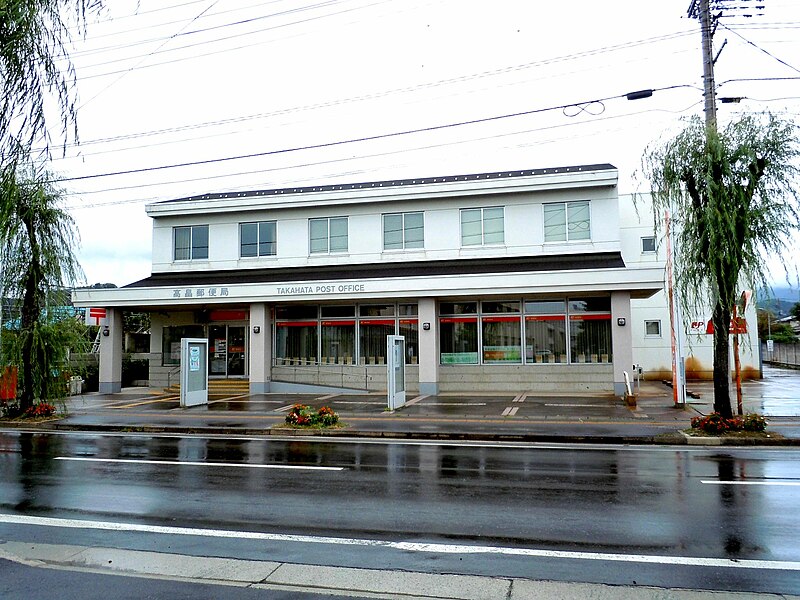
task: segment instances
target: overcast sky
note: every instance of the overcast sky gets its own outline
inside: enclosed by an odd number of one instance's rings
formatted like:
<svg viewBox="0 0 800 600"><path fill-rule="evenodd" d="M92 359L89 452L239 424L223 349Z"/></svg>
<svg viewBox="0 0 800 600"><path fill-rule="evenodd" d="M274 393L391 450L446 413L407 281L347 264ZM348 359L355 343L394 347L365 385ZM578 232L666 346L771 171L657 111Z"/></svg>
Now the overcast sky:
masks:
<svg viewBox="0 0 800 600"><path fill-rule="evenodd" d="M620 170L620 194L644 189L635 176L645 146L675 132L684 116L703 113L699 22L685 17L690 0L574 0L569 2L446 0L116 0L90 25L87 39L76 41L73 56L78 75L80 147L71 146L51 167L61 176L82 238L80 258L89 283L127 284L150 274L151 222L143 210L147 203L209 192L549 167L609 162ZM800 1L766 0L765 15L749 18L731 10L716 31L716 50L727 40L715 68L719 95L747 97L739 104L719 105L719 119L724 122L740 111L770 110L797 121L800 101ZM657 89L652 98L628 102L625 93L646 88ZM527 114L466 125L455 124L517 113ZM418 133L405 132L451 124L455 126ZM336 143L396 133L375 140ZM200 160L202 165L173 167Z"/></svg>

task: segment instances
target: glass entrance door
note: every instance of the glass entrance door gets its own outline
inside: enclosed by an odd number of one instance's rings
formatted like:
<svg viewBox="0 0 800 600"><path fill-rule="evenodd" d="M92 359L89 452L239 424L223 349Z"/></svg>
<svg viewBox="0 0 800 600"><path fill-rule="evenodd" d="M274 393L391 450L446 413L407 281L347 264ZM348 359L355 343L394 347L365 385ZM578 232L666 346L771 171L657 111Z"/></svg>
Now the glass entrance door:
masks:
<svg viewBox="0 0 800 600"><path fill-rule="evenodd" d="M211 325L208 329L210 362L209 363L209 376L227 376L227 326L223 325Z"/></svg>
<svg viewBox="0 0 800 600"><path fill-rule="evenodd" d="M227 376L245 376L245 334L246 328L243 326L228 326L227 349Z"/></svg>
<svg viewBox="0 0 800 600"><path fill-rule="evenodd" d="M220 325L209 325L208 329L209 347L209 376L239 377L246 375L246 348L245 344L246 326Z"/></svg>

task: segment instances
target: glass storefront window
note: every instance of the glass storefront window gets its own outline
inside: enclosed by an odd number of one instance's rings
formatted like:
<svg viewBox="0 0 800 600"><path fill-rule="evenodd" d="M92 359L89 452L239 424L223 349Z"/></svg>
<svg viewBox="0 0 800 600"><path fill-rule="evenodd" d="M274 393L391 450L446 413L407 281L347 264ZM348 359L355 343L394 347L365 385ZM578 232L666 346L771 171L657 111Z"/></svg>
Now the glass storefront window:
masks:
<svg viewBox="0 0 800 600"><path fill-rule="evenodd" d="M392 304L386 304L384 305L361 305L359 308L359 313L361 317L390 317L395 315L395 306Z"/></svg>
<svg viewBox="0 0 800 600"><path fill-rule="evenodd" d="M399 304L399 315L404 316L418 316L418 304Z"/></svg>
<svg viewBox="0 0 800 600"><path fill-rule="evenodd" d="M497 317L483 316L482 321L482 332L483 346L482 357L485 364L505 363L512 362L521 363L521 342L520 321L519 317Z"/></svg>
<svg viewBox="0 0 800 600"><path fill-rule="evenodd" d="M559 315L526 315L525 320L525 330L526 363L567 363L566 344L566 319L564 314ZM561 302L562 311L565 303Z"/></svg>
<svg viewBox="0 0 800 600"><path fill-rule="evenodd" d="M569 310L570 314L588 312L603 312L610 313L611 309L611 302L610 297L587 297L583 298L569 298Z"/></svg>
<svg viewBox="0 0 800 600"><path fill-rule="evenodd" d="M406 354L406 364L410 364L414 365L418 364L418 351L419 347L418 340L418 320L402 319L399 322L399 335L405 336Z"/></svg>
<svg viewBox="0 0 800 600"><path fill-rule="evenodd" d="M565 313L566 305L565 300L561 299L556 300L544 300L526 301L524 304L526 314L551 314L564 315Z"/></svg>
<svg viewBox="0 0 800 600"><path fill-rule="evenodd" d="M355 320L343 321L323 321L321 323L321 355L320 362L324 364L352 364L355 356Z"/></svg>
<svg viewBox="0 0 800 600"><path fill-rule="evenodd" d="M439 306L439 311L440 315L477 314L477 302L442 302Z"/></svg>
<svg viewBox="0 0 800 600"><path fill-rule="evenodd" d="M441 350L440 359L442 364L478 364L478 336L477 317L450 317L448 318L440 318L440 346Z"/></svg>
<svg viewBox="0 0 800 600"><path fill-rule="evenodd" d="M355 316L355 305L345 305L341 306L335 305L321 305L321 318L351 317Z"/></svg>
<svg viewBox="0 0 800 600"><path fill-rule="evenodd" d="M520 301L484 301L481 303L483 314L510 313L520 313Z"/></svg>
<svg viewBox="0 0 800 600"><path fill-rule="evenodd" d="M162 365L180 365L181 338L205 338L205 331L203 325L185 325L183 326L168 326L163 328L162 347Z"/></svg>
<svg viewBox="0 0 800 600"><path fill-rule="evenodd" d="M611 314L570 314L570 328L571 362L576 363L608 363L612 361L611 346Z"/></svg>
<svg viewBox="0 0 800 600"><path fill-rule="evenodd" d="M387 336L395 334L395 323L394 319L382 320L366 320L362 319L359 324L360 338L360 363L370 365L386 363L387 343Z"/></svg>
<svg viewBox="0 0 800 600"><path fill-rule="evenodd" d="M317 318L318 314L318 309L317 305L288 305L286 306L280 306L275 308L275 316L277 320L301 319L308 320Z"/></svg>
<svg viewBox="0 0 800 600"><path fill-rule="evenodd" d="M276 323L276 363L281 364L313 364L317 362L317 351L318 325L317 321L296 322Z"/></svg>

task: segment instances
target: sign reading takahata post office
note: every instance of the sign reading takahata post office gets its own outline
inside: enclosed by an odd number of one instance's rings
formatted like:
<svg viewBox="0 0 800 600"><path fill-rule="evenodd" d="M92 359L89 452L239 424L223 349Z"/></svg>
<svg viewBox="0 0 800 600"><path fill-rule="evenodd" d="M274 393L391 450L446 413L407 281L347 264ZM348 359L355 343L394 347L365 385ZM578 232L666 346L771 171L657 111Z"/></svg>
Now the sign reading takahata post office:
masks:
<svg viewBox="0 0 800 600"><path fill-rule="evenodd" d="M300 296L330 294L356 294L366 292L366 284L357 282L327 283L311 282L273 286L269 286L261 295L286 296ZM230 299L247 295L252 295L255 287L247 286L228 286L224 287L212 286L197 287L174 288L171 291L171 299L201 299L205 300Z"/></svg>

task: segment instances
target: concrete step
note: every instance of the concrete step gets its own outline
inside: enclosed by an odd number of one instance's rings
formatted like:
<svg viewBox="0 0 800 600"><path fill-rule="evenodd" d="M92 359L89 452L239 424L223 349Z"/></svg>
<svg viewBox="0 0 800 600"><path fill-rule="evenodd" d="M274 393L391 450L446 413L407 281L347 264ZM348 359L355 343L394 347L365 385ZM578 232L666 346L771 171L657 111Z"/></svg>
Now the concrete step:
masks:
<svg viewBox="0 0 800 600"><path fill-rule="evenodd" d="M232 396L241 395L249 393L249 379L210 379L208 383L208 389L209 395L216 396ZM164 389L166 393L175 394L180 394L180 383L176 383Z"/></svg>

